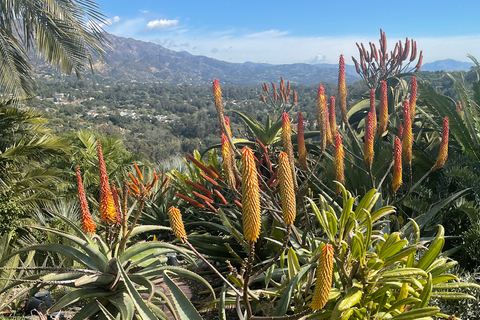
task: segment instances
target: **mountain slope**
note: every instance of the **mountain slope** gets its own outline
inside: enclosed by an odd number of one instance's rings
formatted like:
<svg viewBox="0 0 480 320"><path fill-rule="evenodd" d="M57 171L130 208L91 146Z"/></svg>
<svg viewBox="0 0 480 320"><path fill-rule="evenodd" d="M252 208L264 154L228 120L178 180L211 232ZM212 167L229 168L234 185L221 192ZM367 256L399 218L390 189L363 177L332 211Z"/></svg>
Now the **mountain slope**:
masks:
<svg viewBox="0 0 480 320"><path fill-rule="evenodd" d="M308 85L323 82L337 83L338 69L334 64L330 67L299 63L295 64L275 65L248 62L244 63L231 63L202 56L196 56L186 52L176 52L150 42L145 42L129 38L119 37L109 34L108 38L111 42L112 51L108 52L105 61L97 61L94 66L96 79L102 78L111 82L138 82L142 83L155 82L166 82L176 84L210 84L216 77L223 83L234 85L254 85L265 82L276 81L282 76L293 83L299 83ZM352 83L359 79L357 75L347 73L346 78L347 83ZM40 72L52 72L41 62L39 68Z"/></svg>

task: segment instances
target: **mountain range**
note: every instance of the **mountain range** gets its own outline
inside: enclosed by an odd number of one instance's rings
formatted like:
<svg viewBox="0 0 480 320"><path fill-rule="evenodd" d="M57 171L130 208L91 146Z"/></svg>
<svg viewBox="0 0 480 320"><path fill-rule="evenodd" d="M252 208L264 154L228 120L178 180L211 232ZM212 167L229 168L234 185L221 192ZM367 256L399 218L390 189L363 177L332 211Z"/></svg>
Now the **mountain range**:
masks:
<svg viewBox="0 0 480 320"><path fill-rule="evenodd" d="M248 62L242 63L232 63L203 56L193 55L187 52L178 52L167 49L158 44L107 34L107 37L111 44L111 50L108 51L104 60L97 60L94 65L96 79L116 83L145 83L164 82L176 84L210 84L216 77L223 83L233 85L254 85L277 80L282 76L293 83L309 85L325 82L336 83L338 76L338 65L332 64L312 64L302 63L278 65ZM422 71L468 69L464 63L453 60L445 60L423 65ZM352 65L346 65L346 83L352 83L360 79ZM51 68L37 60L36 66L40 74L51 73Z"/></svg>

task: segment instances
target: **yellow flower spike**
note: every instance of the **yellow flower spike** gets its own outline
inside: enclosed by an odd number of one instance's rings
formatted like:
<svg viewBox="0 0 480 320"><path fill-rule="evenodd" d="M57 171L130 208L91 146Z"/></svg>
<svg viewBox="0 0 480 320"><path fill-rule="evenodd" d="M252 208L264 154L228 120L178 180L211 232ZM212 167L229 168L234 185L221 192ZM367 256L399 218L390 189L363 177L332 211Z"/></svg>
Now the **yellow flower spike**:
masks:
<svg viewBox="0 0 480 320"><path fill-rule="evenodd" d="M109 183L104 160L102 152L100 139L97 143L97 152L99 161L100 177L100 191L99 212L101 221L114 222L116 215L116 210L112 194Z"/></svg>
<svg viewBox="0 0 480 320"><path fill-rule="evenodd" d="M332 140L333 140L337 133L338 129L336 121L335 106L335 97L330 97L329 102L329 120L332 138Z"/></svg>
<svg viewBox="0 0 480 320"><path fill-rule="evenodd" d="M438 169L444 166L448 156L448 151L449 129L449 118L445 117L443 120L442 137L441 144L438 157L437 160L434 165L434 169Z"/></svg>
<svg viewBox="0 0 480 320"><path fill-rule="evenodd" d="M381 83L380 104L379 118L378 129L378 133L381 137L387 129L387 125L389 120L388 107L387 92L387 88L386 81L382 81Z"/></svg>
<svg viewBox="0 0 480 320"><path fill-rule="evenodd" d="M402 151L401 142L398 136L395 140L394 145L394 163L393 167L392 188L395 193L396 193L402 183Z"/></svg>
<svg viewBox="0 0 480 320"><path fill-rule="evenodd" d="M333 266L334 251L332 246L330 244L326 244L322 249L318 262L317 270L316 275L316 283L312 299L310 306L315 311L322 309L328 301L331 289Z"/></svg>
<svg viewBox="0 0 480 320"><path fill-rule="evenodd" d="M260 202L259 189L256 166L255 163L254 156L251 149L245 146L242 150L241 163L242 161L242 207L243 223L244 235L248 243L249 242L256 242L259 236L261 223L260 210Z"/></svg>
<svg viewBox="0 0 480 320"><path fill-rule="evenodd" d="M373 113L369 112L367 117L367 121L365 138L364 159L365 164L369 167L371 166L373 162L374 152L374 120Z"/></svg>
<svg viewBox="0 0 480 320"><path fill-rule="evenodd" d="M338 87L338 106L341 112L343 122L346 123L348 122L347 115L347 102L346 104L347 96L347 89L345 81L345 63L343 55L341 55L339 61L339 66Z"/></svg>
<svg viewBox="0 0 480 320"><path fill-rule="evenodd" d="M345 184L344 169L344 153L341 135L337 133L335 140L335 179L344 185ZM339 187L337 190L338 194L342 191Z"/></svg>
<svg viewBox="0 0 480 320"><path fill-rule="evenodd" d="M406 163L411 166L412 158L412 153L413 139L412 126L410 112L409 102L405 100L403 103L403 126L402 149L402 153Z"/></svg>
<svg viewBox="0 0 480 320"><path fill-rule="evenodd" d="M226 181L228 185L231 189L235 189L235 178L233 168L232 160L232 156L228 139L225 135L222 134L222 166L224 170L225 178Z"/></svg>
<svg viewBox="0 0 480 320"><path fill-rule="evenodd" d="M170 222L170 225L176 237L183 243L187 237L182 219L181 215L180 210L172 206L168 209L168 213Z"/></svg>
<svg viewBox="0 0 480 320"><path fill-rule="evenodd" d="M373 130L373 134L374 136L377 131L377 117L375 101L375 91L376 90L372 89L370 91L370 107L369 112L372 113L373 118L372 120Z"/></svg>
<svg viewBox="0 0 480 320"><path fill-rule="evenodd" d="M289 163L287 154L282 151L279 155L279 179L280 191L282 203L282 209L285 223L288 225L292 224L294 222L296 214L296 202L293 182L292 175Z"/></svg>
<svg viewBox="0 0 480 320"><path fill-rule="evenodd" d="M415 76L413 76L411 80L410 95L409 99L410 111L411 123L413 124L415 117L416 108L417 92L417 80Z"/></svg>
<svg viewBox="0 0 480 320"><path fill-rule="evenodd" d="M326 119L327 117L325 105L326 105L326 100L323 85L320 84L318 88L317 101L317 111L318 113L317 117L318 127L320 134L320 144L321 152L325 151L326 146L328 137L327 128L327 123Z"/></svg>
<svg viewBox="0 0 480 320"><path fill-rule="evenodd" d="M293 183L294 181L295 189L297 186L296 176L295 173L295 163L292 143L291 138L291 124L289 119L289 115L287 113L283 113L282 116L282 134L283 150L288 156L288 158L290 163L290 167L292 171Z"/></svg>

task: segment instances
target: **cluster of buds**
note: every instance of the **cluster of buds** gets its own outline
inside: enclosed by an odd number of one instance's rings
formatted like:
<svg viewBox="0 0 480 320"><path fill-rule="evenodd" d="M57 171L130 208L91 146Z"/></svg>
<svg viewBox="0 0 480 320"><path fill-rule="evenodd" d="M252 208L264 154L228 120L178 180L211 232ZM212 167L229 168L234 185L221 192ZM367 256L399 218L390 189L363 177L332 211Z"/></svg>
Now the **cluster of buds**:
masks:
<svg viewBox="0 0 480 320"><path fill-rule="evenodd" d="M295 90L291 91L290 83L288 80L286 86L283 77L281 77L278 90L273 80L271 83L272 90L270 91L269 87L266 82L262 84L262 88L264 92L261 95L261 100L268 106L273 106L274 111L279 111L280 115L285 112L289 113L290 109L297 104L297 94ZM267 103L267 99L269 103Z"/></svg>
<svg viewBox="0 0 480 320"><path fill-rule="evenodd" d="M352 58L356 68L357 73L361 76L370 88L376 88L379 83L394 75L409 71L418 72L421 68L423 57L422 50L418 55L416 41L406 38L404 45L401 40L397 42L393 51L387 52L387 40L384 32L380 28L380 48L377 49L374 43L369 43L370 50L366 49L363 44L357 44L360 56L358 62L353 56ZM415 61L419 57L414 67L409 69L411 63Z"/></svg>
<svg viewBox="0 0 480 320"><path fill-rule="evenodd" d="M152 199L155 194L150 192L162 175L161 174L157 175L155 171L153 174L154 178L150 182L144 183L143 175L140 170L136 163L134 164L135 170L136 168L137 178L130 173L128 173L131 180L131 182L127 181L128 191L130 195L138 200L149 198ZM159 190L163 189L170 179L168 176L162 183ZM168 187L162 192L161 196L163 196L170 187Z"/></svg>

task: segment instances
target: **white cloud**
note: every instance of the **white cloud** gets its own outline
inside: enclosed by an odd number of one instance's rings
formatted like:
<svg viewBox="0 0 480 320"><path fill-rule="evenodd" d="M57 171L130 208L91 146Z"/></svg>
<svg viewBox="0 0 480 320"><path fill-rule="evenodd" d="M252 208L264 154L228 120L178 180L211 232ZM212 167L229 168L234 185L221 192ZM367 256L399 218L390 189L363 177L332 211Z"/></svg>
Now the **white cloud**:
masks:
<svg viewBox="0 0 480 320"><path fill-rule="evenodd" d="M115 16L111 18L107 18L104 22L100 24L101 27L110 26L119 22L120 22L121 18L119 16Z"/></svg>
<svg viewBox="0 0 480 320"><path fill-rule="evenodd" d="M173 20L162 19L158 20L153 20L149 22L148 21L147 28L149 30L164 30L174 26L177 26L179 22L178 20Z"/></svg>

